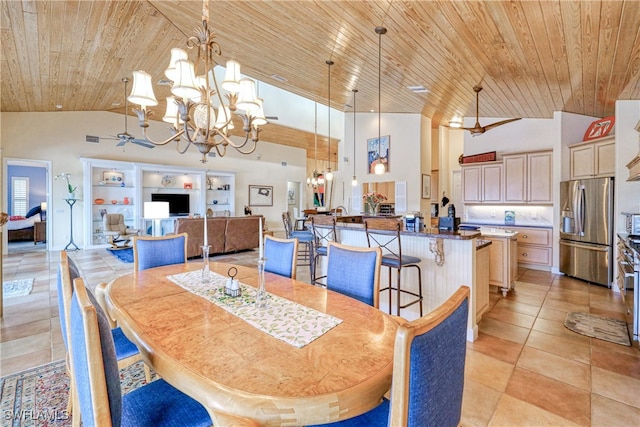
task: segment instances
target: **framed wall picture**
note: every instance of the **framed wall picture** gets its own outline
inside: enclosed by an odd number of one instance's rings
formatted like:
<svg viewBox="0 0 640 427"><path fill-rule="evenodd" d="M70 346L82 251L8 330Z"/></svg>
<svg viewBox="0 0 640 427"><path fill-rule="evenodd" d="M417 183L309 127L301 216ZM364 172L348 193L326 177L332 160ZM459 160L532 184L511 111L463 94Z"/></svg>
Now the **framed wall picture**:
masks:
<svg viewBox="0 0 640 427"><path fill-rule="evenodd" d="M110 171L104 171L103 174L103 180L105 184L116 185L121 185L124 180L124 174L120 172Z"/></svg>
<svg viewBox="0 0 640 427"><path fill-rule="evenodd" d="M253 185L249 185L249 206L273 206L273 186Z"/></svg>
<svg viewBox="0 0 640 427"><path fill-rule="evenodd" d="M367 140L368 164L368 174L373 174L376 164L381 163L385 165L385 173L390 171L390 135L386 135L379 138L372 138Z"/></svg>
<svg viewBox="0 0 640 427"><path fill-rule="evenodd" d="M422 198L425 199L430 199L431 197L431 176L427 174L422 174Z"/></svg>

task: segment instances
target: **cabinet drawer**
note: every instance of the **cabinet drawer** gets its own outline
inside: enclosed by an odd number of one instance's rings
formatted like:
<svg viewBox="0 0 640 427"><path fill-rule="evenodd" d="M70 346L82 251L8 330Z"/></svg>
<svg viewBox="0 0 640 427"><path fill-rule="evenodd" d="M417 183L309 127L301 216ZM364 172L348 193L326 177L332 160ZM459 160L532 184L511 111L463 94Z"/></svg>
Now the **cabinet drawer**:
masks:
<svg viewBox="0 0 640 427"><path fill-rule="evenodd" d="M540 264L547 265L551 264L551 248L532 247L527 245L518 245L518 251L517 249L518 257L518 262Z"/></svg>
<svg viewBox="0 0 640 427"><path fill-rule="evenodd" d="M519 245L526 244L531 244L547 246L551 246L551 230L547 229L521 228L512 228L516 231L518 231L517 240Z"/></svg>

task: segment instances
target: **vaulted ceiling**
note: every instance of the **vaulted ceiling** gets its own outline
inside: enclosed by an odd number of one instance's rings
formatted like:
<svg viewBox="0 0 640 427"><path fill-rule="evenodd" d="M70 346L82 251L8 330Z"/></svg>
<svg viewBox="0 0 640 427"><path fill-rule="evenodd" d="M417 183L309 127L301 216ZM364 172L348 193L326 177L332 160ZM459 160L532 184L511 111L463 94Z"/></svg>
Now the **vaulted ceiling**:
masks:
<svg viewBox="0 0 640 427"><path fill-rule="evenodd" d="M374 27L383 25L389 31L382 37L381 74L381 111L419 113L431 118L434 126L447 123L453 116L475 116L475 84L484 86L480 96L480 117L501 117L550 118L555 110L600 117L613 115L616 99L640 99L640 6L635 1L225 1L210 0L211 26L222 49L221 64L232 58L243 64L241 73L326 105L327 101L327 59L332 59L331 105L338 110L351 111L352 88L358 88L358 111L378 111L378 37ZM64 111L114 111L114 104L123 100L122 78L141 68L151 73L155 81L163 78L171 47L185 47L185 41L201 23L202 1L138 1L3 1L1 7L1 112L55 111L58 103ZM313 150L313 134L279 126L267 126L261 138L276 142ZM407 86L424 85L428 93L413 93ZM155 92L159 100L168 95L168 86ZM266 115L279 115L265 103Z"/></svg>

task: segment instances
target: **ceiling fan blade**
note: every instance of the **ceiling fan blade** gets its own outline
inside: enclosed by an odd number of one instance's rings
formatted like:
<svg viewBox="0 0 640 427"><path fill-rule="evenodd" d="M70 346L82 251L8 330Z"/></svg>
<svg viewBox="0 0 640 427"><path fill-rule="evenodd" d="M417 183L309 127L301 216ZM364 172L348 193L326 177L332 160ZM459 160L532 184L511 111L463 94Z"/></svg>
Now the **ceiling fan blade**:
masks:
<svg viewBox="0 0 640 427"><path fill-rule="evenodd" d="M486 131L498 126L509 123L515 121L522 119L520 118L512 118L514 119L509 119L497 122L484 126L484 130Z"/></svg>
<svg viewBox="0 0 640 427"><path fill-rule="evenodd" d="M127 140L125 139L120 139L120 142L115 146L124 146L127 142Z"/></svg>
<svg viewBox="0 0 640 427"><path fill-rule="evenodd" d="M463 127L459 129L461 129L469 131L473 135L481 134L485 132L486 128L481 126L480 125L478 121L477 120L474 126L475 127Z"/></svg>
<svg viewBox="0 0 640 427"><path fill-rule="evenodd" d="M152 144L144 140L140 139L131 139L130 142L133 142L131 143L136 144L146 148L154 148L156 147Z"/></svg>

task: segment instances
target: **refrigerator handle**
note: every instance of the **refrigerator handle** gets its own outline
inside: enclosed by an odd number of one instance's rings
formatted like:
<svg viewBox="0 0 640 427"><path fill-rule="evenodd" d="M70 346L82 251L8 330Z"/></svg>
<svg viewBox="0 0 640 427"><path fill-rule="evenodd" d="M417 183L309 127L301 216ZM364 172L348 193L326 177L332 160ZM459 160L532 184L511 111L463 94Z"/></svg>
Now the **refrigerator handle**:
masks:
<svg viewBox="0 0 640 427"><path fill-rule="evenodd" d="M572 247L600 252L608 252L610 247L606 246L598 246L581 244L579 243L562 240L560 240L559 245L564 246Z"/></svg>
<svg viewBox="0 0 640 427"><path fill-rule="evenodd" d="M579 236L584 236L585 209L586 208L585 193L585 189L583 185L578 185L576 192L576 219L575 217L576 227L575 234Z"/></svg>

